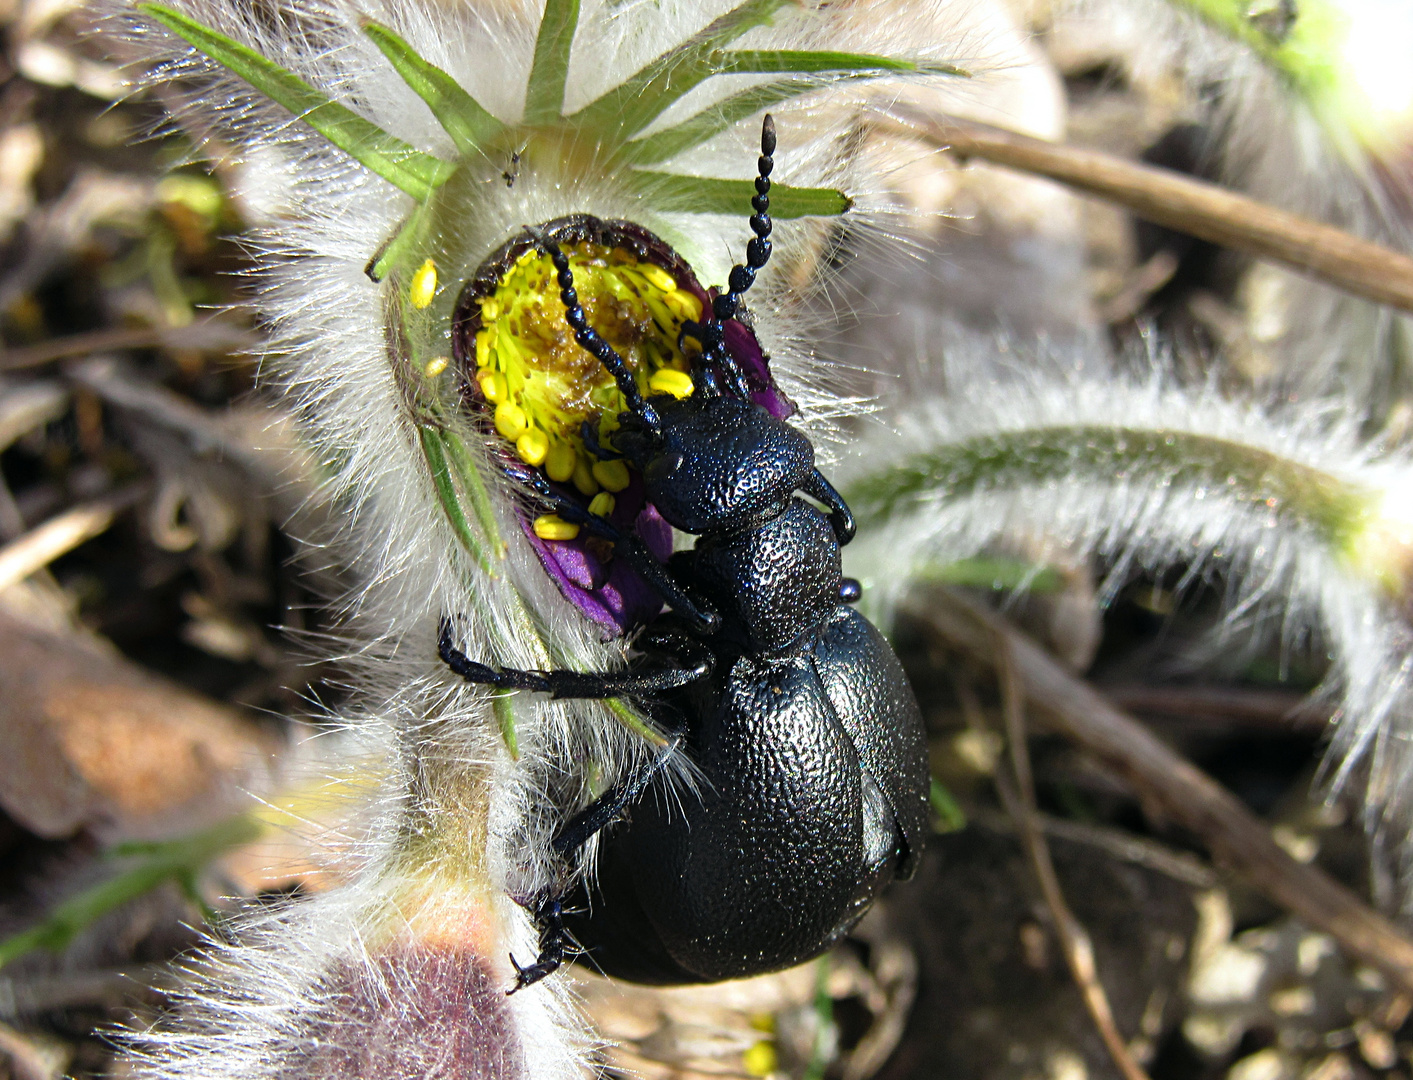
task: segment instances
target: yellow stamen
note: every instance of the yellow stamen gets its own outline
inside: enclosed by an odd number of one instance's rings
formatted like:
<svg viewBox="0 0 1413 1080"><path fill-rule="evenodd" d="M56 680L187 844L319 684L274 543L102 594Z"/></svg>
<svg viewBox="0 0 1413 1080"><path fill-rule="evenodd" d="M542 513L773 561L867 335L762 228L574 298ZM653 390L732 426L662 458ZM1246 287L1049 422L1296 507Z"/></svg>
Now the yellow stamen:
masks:
<svg viewBox="0 0 1413 1080"><path fill-rule="evenodd" d="M743 1067L748 1075L755 1077L765 1077L777 1070L778 1066L778 1057L773 1042L763 1040L756 1043L744 1052L742 1060Z"/></svg>
<svg viewBox="0 0 1413 1080"><path fill-rule="evenodd" d="M549 446L548 436L537 428L531 428L516 440L517 452L522 459L529 464L537 467L545 461Z"/></svg>
<svg viewBox="0 0 1413 1080"><path fill-rule="evenodd" d="M682 321L699 321L702 313L702 302L694 295L688 291L679 289L673 292L665 293L662 300L670 310Z"/></svg>
<svg viewBox="0 0 1413 1080"><path fill-rule="evenodd" d="M450 362L448 357L444 356L438 356L427 362L424 371L425 375L429 378L435 378L444 372L448 367Z"/></svg>
<svg viewBox="0 0 1413 1080"><path fill-rule="evenodd" d="M494 405L505 401L507 390L505 377L499 373L491 370L481 370L477 376L477 381L486 400Z"/></svg>
<svg viewBox="0 0 1413 1080"><path fill-rule="evenodd" d="M544 515L535 519L532 528L537 537L546 540L557 540L561 541L572 540L578 536L580 529L579 525L565 521L556 515Z"/></svg>
<svg viewBox="0 0 1413 1080"><path fill-rule="evenodd" d="M628 486L630 479L627 467L621 460L595 462L592 468L592 474L595 480L604 488L611 492L618 492L623 490Z"/></svg>
<svg viewBox="0 0 1413 1080"><path fill-rule="evenodd" d="M511 401L503 401L497 405L494 416L494 424L498 432L505 438L513 442L517 440L525 432L528 425L528 420L524 411Z"/></svg>
<svg viewBox="0 0 1413 1080"><path fill-rule="evenodd" d="M597 494L599 490L599 485L594 476L587 460L581 456L577 458L572 477L573 486L583 495L587 497Z"/></svg>
<svg viewBox="0 0 1413 1080"><path fill-rule="evenodd" d="M483 325L487 325L495 321L500 312L500 307L497 301L494 297L486 297L481 304L481 310Z"/></svg>
<svg viewBox="0 0 1413 1080"><path fill-rule="evenodd" d="M478 368L485 368L489 363L491 352L491 348L494 342L497 330L493 326L482 330L477 334L475 347L476 355L476 361Z"/></svg>
<svg viewBox="0 0 1413 1080"><path fill-rule="evenodd" d="M559 483L567 482L574 474L578 456L574 448L565 442L555 441L548 451L545 463L545 470L550 480Z"/></svg>
<svg viewBox="0 0 1413 1080"><path fill-rule="evenodd" d="M664 367L653 374L649 379L649 389L658 394L668 394L680 400L693 394L694 386L690 375L673 369Z"/></svg>
<svg viewBox="0 0 1413 1080"><path fill-rule="evenodd" d="M673 293L678 287L677 282L666 270L652 263L645 263L638 267L638 271L647 282L664 293Z"/></svg>
<svg viewBox="0 0 1413 1080"><path fill-rule="evenodd" d="M430 305L436 292L438 281L437 267L429 257L413 275L409 289L409 300L413 307L419 310L424 309Z"/></svg>
<svg viewBox="0 0 1413 1080"><path fill-rule="evenodd" d="M616 501L613 495L606 492L601 492L591 500L588 510L591 514L602 517L607 517L613 513L616 505Z"/></svg>

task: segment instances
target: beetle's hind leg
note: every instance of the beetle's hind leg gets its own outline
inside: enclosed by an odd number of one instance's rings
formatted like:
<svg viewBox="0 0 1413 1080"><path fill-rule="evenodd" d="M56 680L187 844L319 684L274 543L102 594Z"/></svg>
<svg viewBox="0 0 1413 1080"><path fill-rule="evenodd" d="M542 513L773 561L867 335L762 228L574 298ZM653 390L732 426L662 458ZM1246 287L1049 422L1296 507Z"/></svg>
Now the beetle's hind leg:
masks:
<svg viewBox="0 0 1413 1080"><path fill-rule="evenodd" d="M640 797L646 787L680 747L681 736L675 738L644 767L612 787L562 826L551 842L551 848L558 857L566 860L581 848L594 835L611 824ZM539 932L539 952L534 963L523 966L511 955L510 960L517 973L515 984L506 993L511 994L542 979L562 966L568 947L574 943L563 922L563 896L542 893L533 903L533 913Z"/></svg>

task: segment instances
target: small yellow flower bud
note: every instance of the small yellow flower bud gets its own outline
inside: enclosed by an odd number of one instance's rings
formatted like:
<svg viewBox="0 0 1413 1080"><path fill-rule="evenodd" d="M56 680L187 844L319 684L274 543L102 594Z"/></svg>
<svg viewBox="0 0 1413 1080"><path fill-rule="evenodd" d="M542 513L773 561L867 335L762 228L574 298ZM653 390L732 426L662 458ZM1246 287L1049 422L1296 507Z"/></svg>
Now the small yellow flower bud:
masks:
<svg viewBox="0 0 1413 1080"><path fill-rule="evenodd" d="M630 478L627 467L621 460L599 461L593 465L592 472L594 479L604 488L611 492L618 492L623 490L628 486Z"/></svg>
<svg viewBox="0 0 1413 1080"><path fill-rule="evenodd" d="M616 503L615 497L607 492L601 492L591 500L588 508L590 513L601 517L607 517L613 513Z"/></svg>
<svg viewBox="0 0 1413 1080"><path fill-rule="evenodd" d="M556 515L543 515L534 520L532 528L537 537L546 540L558 540L562 541L575 539L579 533L580 529L579 525L565 521Z"/></svg>
<svg viewBox="0 0 1413 1080"><path fill-rule="evenodd" d="M438 282L437 270L434 262L429 257L413 275L409 289L409 301L415 309L422 310L429 306L434 298Z"/></svg>

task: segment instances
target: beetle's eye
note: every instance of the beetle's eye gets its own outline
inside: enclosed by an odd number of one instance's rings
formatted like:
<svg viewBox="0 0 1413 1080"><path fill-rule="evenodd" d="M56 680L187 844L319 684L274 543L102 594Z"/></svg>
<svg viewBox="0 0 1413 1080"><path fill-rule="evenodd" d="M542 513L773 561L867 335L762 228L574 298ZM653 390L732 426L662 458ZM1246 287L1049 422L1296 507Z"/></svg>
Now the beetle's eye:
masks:
<svg viewBox="0 0 1413 1080"><path fill-rule="evenodd" d="M685 460L684 455L677 451L670 451L653 459L644 470L644 478L650 482L660 482L672 476L683 464Z"/></svg>

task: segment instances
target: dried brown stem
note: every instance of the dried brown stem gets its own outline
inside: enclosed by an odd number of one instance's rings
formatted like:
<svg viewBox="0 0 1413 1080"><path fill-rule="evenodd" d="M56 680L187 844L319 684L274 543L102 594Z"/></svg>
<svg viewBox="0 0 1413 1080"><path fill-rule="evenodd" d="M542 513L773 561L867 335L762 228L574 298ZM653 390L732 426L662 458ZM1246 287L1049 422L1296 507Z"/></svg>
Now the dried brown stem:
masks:
<svg viewBox="0 0 1413 1080"><path fill-rule="evenodd" d="M98 536L110 526L118 512L135 502L145 490L140 486L134 486L112 495L71 508L27 532L0 548L0 591L23 580L88 540Z"/></svg>
<svg viewBox="0 0 1413 1080"><path fill-rule="evenodd" d="M979 123L907 111L906 122L887 116L875 121L880 130L925 141L964 157L972 157L1052 179L1124 206L1149 221L1304 272L1354 294L1413 312L1413 259L1329 225L1282 210L1215 185L1097 151L1056 144Z"/></svg>
<svg viewBox="0 0 1413 1080"><path fill-rule="evenodd" d="M212 316L181 327L149 327L129 329L108 329L54 338L21 348L0 348L0 371L30 368L64 358L98 353L150 348L160 348L228 353L249 350L257 341L250 332L226 318Z"/></svg>
<svg viewBox="0 0 1413 1080"><path fill-rule="evenodd" d="M1350 955L1384 972L1403 992L1413 991L1413 942L1350 891L1316 868L1296 861L1273 840L1269 828L1224 788L1157 739L1139 722L1118 710L1097 691L1075 677L1027 637L995 617L946 590L928 590L904 609L941 643L994 668L998 641L1005 641L1010 662L1033 714L1056 732L1078 744L1123 776L1147 801L1200 838L1218 861L1300 920L1335 937Z"/></svg>
<svg viewBox="0 0 1413 1080"><path fill-rule="evenodd" d="M996 659L1001 686L1006 735L1016 785L998 783L998 789L1019 829L1023 843L1050 913L1065 959L1085 1005L1108 1052L1126 1080L1151 1080L1129 1050L1117 1026L1106 992L1098 978L1092 942L1084 927L1069 908L1058 879L1045 836L1038 824L1033 779L1024 724L1024 694L1015 664L1010 660L1011 646L1006 639L997 637Z"/></svg>

